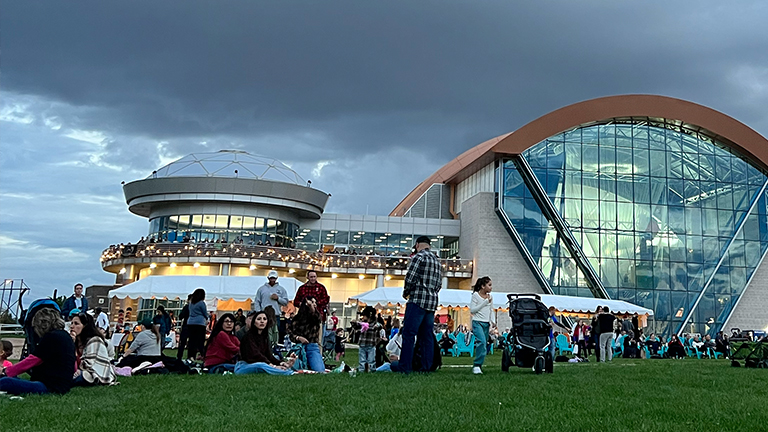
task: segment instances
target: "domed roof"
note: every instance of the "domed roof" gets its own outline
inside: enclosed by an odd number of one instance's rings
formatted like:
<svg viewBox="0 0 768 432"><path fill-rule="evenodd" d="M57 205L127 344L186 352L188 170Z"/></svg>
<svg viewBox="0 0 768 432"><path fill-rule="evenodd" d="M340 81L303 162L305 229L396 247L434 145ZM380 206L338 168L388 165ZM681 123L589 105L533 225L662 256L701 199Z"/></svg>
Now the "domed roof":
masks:
<svg viewBox="0 0 768 432"><path fill-rule="evenodd" d="M245 178L277 181L305 186L306 181L296 172L283 163L275 159L250 154L244 151L230 150L221 150L217 152L195 153L183 157L157 170L146 178L191 177L212 177Z"/></svg>

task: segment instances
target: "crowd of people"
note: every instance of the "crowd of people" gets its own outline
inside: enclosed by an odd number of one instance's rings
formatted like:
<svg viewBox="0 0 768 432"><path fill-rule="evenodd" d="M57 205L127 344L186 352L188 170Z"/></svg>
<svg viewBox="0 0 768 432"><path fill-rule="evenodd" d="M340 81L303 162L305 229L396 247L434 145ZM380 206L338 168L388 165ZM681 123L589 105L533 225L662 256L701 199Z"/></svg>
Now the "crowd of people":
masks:
<svg viewBox="0 0 768 432"><path fill-rule="evenodd" d="M342 370L346 341L358 342L358 372L432 372L442 365L441 356L450 352L452 342L461 337L467 342L474 336L473 374L481 374L489 348L505 342L495 322L491 278L481 276L474 285L470 307L471 329L460 325L454 332L435 333L442 325L435 316L443 271L440 261L430 249L430 239L424 236L417 238L404 283L405 312L402 323L396 318L384 318L371 306L364 307L348 331L341 327L334 311L328 311L330 297L314 271L307 272L307 282L298 289L292 302L298 310L286 320L277 316L290 301L274 270L268 273L266 283L257 289L251 312L240 310L217 317L207 310L205 289L197 288L188 298L178 317L180 328L176 358L167 356L162 352L177 320L160 305L154 316L144 318L132 333L130 327L115 330L124 334L116 348L109 340L109 321L98 307L90 314L81 283L74 286L74 295L66 299L60 312L53 308L42 308L33 315L32 330L36 338L29 356L15 364L6 361L14 348L6 341L2 342L2 366L0 370L0 391L11 394L48 393L65 393L75 386L111 385L117 382L117 377L139 374L178 372L289 375L301 373L327 373L331 367ZM557 336L566 333L572 345L575 359L586 359L594 351L598 361L610 362L618 343L623 357L637 357L646 348L651 354L679 358L685 357L687 349L714 350L730 356L728 338L721 333L714 339L685 335L682 341L673 335L669 341L652 334L645 338L636 318L619 319L606 307L598 307L589 323L579 319L570 330L558 320L553 307L549 311L550 351L554 358ZM23 373L29 373L30 380L18 378ZM342 365L328 365L334 361Z"/></svg>

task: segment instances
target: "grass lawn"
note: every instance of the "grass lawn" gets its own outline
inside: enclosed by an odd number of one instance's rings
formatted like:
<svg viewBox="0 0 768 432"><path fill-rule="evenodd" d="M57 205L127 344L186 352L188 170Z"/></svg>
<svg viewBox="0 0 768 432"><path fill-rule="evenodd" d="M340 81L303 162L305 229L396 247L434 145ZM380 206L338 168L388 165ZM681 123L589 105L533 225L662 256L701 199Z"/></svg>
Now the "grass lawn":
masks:
<svg viewBox="0 0 768 432"><path fill-rule="evenodd" d="M19 402L0 396L0 431L77 431L90 430L159 431L241 431L251 429L262 431L459 431L536 430L549 431L594 430L705 430L767 431L768 370L732 368L726 360L616 360L610 364L555 364L555 374L535 376L530 370L512 368L508 374L500 371L500 351L487 359L484 376L472 376L469 367L446 367L431 375L366 374L353 377L343 374L282 377L261 375L241 376L144 376L120 379L120 386L108 388L79 388L64 396L30 396ZM466 355L457 359L444 357L446 366L472 364ZM346 362L356 364L357 351L348 349Z"/></svg>

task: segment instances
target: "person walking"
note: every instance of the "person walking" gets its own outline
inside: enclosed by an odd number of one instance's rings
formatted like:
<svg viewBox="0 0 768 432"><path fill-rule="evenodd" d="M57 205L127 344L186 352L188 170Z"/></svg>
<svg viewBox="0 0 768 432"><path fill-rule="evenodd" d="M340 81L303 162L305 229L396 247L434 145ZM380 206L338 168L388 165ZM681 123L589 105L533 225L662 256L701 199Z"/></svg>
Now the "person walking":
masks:
<svg viewBox="0 0 768 432"><path fill-rule="evenodd" d="M427 372L431 370L433 361L435 340L433 332L434 320L434 313L438 304L438 293L441 289L442 277L442 269L438 257L430 250L431 242L428 236L421 236L416 239L414 248L416 253L410 261L405 279L403 296L407 301L403 325L401 330L403 337L401 355L397 364L392 364L392 370L407 374L411 372L414 354L414 348L417 334L420 341L421 359L421 370Z"/></svg>
<svg viewBox="0 0 768 432"><path fill-rule="evenodd" d="M613 349L612 345L613 339L613 334L612 330L616 317L610 313L610 310L606 305L601 313L597 316L598 324L601 331L599 338L600 356L600 362L611 361L613 356Z"/></svg>
<svg viewBox="0 0 768 432"><path fill-rule="evenodd" d="M489 276L485 276L478 279L473 287L473 293L471 299L470 307L472 331L475 337L475 356L472 370L473 374L482 374L482 367L486 356L491 322L495 322L493 311L493 299L491 295L492 287L492 282Z"/></svg>
<svg viewBox="0 0 768 432"><path fill-rule="evenodd" d="M198 288L193 292L189 308L189 317L187 321L189 339L188 358L195 360L198 353L204 354L205 345L206 328L208 317L208 311L204 300L206 294L204 289Z"/></svg>

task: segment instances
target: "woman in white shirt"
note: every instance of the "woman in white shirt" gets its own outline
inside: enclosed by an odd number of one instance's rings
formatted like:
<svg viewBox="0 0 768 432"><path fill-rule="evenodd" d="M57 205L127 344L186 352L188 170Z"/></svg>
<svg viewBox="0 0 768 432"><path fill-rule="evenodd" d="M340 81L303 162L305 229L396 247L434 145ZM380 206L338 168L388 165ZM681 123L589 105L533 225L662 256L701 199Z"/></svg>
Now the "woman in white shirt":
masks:
<svg viewBox="0 0 768 432"><path fill-rule="evenodd" d="M484 362L487 351L487 345L489 336L490 324L495 321L493 311L493 300L491 295L492 287L492 280L487 276L478 279L473 288L473 292L470 305L470 311L472 318L472 331L475 337L475 357L472 370L474 374L482 374L481 368Z"/></svg>

